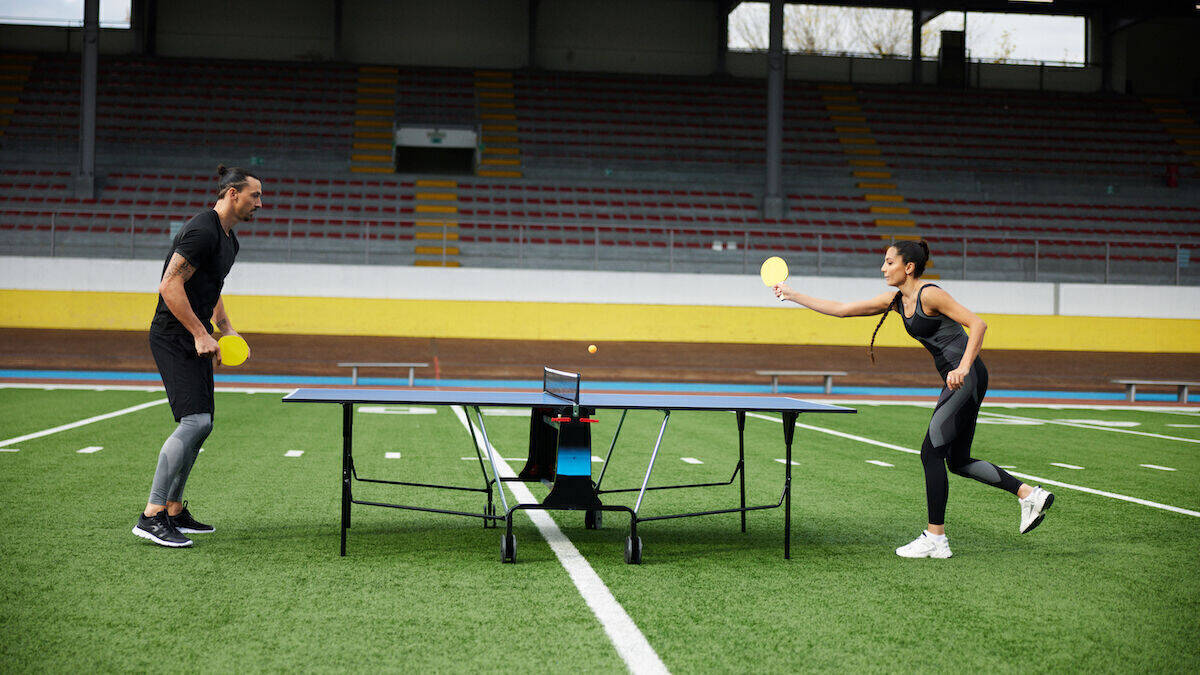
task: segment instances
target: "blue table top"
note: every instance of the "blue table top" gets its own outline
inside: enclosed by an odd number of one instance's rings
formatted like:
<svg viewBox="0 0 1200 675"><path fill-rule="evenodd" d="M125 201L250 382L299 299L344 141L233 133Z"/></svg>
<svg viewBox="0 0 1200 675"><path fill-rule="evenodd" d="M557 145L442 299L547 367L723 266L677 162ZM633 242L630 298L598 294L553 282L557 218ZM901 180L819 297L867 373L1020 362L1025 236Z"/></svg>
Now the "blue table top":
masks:
<svg viewBox="0 0 1200 675"><path fill-rule="evenodd" d="M343 388L300 388L283 397L283 402L300 402L490 406L571 408L571 402L540 391L430 390L403 388L375 389ZM722 395L590 393L583 390L580 395L579 407L602 409L706 410L723 411L749 411L854 413L854 409L782 396L746 396Z"/></svg>

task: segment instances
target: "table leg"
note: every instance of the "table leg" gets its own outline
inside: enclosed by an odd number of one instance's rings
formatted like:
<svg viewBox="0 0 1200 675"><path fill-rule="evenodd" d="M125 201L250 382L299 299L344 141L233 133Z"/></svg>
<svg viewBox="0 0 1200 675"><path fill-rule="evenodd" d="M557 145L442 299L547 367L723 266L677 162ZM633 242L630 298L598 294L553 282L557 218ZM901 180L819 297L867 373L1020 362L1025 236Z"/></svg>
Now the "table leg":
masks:
<svg viewBox="0 0 1200 675"><path fill-rule="evenodd" d="M341 509L340 556L346 556L346 531L350 526L350 509L351 491L350 487L351 473L353 403L343 403L343 455Z"/></svg>
<svg viewBox="0 0 1200 675"><path fill-rule="evenodd" d="M785 463L785 484L784 489L785 501L784 552L785 559L790 559L791 508L792 449L794 434L798 413L794 412L782 412L786 448Z"/></svg>
<svg viewBox="0 0 1200 675"><path fill-rule="evenodd" d="M740 485L741 527L741 532L746 533L746 520L745 475L744 452L744 441L745 411L737 411L736 415L739 434L739 465L738 463Z"/></svg>

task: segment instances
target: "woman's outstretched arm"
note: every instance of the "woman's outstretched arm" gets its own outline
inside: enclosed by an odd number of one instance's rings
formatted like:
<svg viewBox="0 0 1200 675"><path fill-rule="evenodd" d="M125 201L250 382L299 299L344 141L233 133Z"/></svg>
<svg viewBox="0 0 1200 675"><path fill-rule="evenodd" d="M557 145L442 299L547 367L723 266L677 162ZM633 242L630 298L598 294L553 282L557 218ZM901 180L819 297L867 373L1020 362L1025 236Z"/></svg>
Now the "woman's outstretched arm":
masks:
<svg viewBox="0 0 1200 675"><path fill-rule="evenodd" d="M818 298L797 292L784 282L773 287L777 297L795 302L823 314L838 317L849 317L877 315L887 311L895 295L894 293L884 293L870 299L847 302L841 302Z"/></svg>

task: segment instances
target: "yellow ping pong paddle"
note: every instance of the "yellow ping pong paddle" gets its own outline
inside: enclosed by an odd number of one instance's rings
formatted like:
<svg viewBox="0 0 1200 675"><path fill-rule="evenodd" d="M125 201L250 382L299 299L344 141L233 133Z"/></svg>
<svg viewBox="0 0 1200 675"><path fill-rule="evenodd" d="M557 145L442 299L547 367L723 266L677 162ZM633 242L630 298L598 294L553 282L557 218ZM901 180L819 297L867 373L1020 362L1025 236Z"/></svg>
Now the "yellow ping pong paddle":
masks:
<svg viewBox="0 0 1200 675"><path fill-rule="evenodd" d="M218 341L220 350L220 357L222 365L231 366L238 366L245 362L249 354L249 348L247 342L239 335L234 334L222 336Z"/></svg>
<svg viewBox="0 0 1200 675"><path fill-rule="evenodd" d="M768 287L772 287L787 280L789 273L786 262L780 257L773 256L766 259L762 264L760 268L760 276L763 283ZM782 302L784 298L778 298Z"/></svg>

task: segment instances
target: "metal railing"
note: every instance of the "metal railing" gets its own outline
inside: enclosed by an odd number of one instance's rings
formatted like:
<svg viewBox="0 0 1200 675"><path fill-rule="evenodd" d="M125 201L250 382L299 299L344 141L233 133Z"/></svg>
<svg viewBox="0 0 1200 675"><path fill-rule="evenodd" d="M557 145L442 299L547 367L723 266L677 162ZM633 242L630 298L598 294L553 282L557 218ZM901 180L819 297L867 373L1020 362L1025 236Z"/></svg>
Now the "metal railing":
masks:
<svg viewBox="0 0 1200 675"><path fill-rule="evenodd" d="M640 222L599 224L459 221L457 241L443 225L441 239L417 239L413 220L389 214L365 218L333 212L319 217L265 217L238 226L244 253L255 259L288 262L337 262L357 264L409 264L416 255L411 243L459 247L464 258L481 267L543 267L605 270L634 268L648 271L754 273L762 257L776 253L790 259L797 274L859 274L870 271L885 247L898 238L878 234L873 227L839 227L687 224L669 225ZM1200 284L1200 266L1191 263L1200 257L1200 232L1136 238L1089 233L999 234L992 232L937 233L925 231L925 237L942 278L1046 281L1064 278L1109 283L1137 277L1163 284ZM47 209L21 207L0 209L0 248L7 254L62 256L157 258L165 254L175 229L191 217L164 210Z"/></svg>

